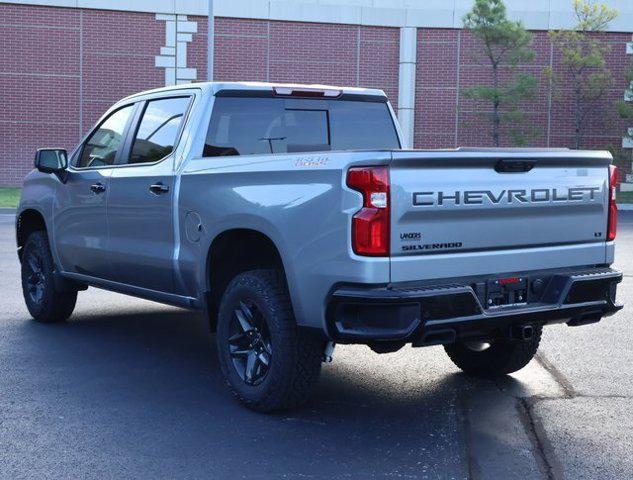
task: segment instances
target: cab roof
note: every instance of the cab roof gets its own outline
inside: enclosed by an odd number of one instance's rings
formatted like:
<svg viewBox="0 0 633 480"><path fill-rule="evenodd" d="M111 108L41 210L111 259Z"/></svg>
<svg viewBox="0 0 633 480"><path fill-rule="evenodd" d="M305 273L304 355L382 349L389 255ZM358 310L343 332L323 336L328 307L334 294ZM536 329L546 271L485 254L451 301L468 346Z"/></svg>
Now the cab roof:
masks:
<svg viewBox="0 0 633 480"><path fill-rule="evenodd" d="M333 96L336 91L339 95L346 94L387 97L383 90L377 89L354 87L344 87L327 85L315 84L276 83L268 82L199 82L197 83L190 83L158 88L145 91L134 94L127 97L123 100L131 99L135 97L150 94L154 94L169 91L175 91L195 88L205 91L210 91L214 95L222 91L249 91L254 92L258 91L271 92L286 92L291 91L320 93L325 92L324 97Z"/></svg>

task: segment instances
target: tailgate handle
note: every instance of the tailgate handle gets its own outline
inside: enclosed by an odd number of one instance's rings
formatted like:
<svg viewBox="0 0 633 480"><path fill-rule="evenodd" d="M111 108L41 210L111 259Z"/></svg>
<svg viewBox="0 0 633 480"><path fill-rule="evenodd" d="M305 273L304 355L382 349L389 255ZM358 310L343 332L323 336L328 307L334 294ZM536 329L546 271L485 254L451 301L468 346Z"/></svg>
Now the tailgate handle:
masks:
<svg viewBox="0 0 633 480"><path fill-rule="evenodd" d="M495 166L495 170L499 173L517 173L528 172L535 166L536 162L535 160L520 160L502 159L497 162Z"/></svg>

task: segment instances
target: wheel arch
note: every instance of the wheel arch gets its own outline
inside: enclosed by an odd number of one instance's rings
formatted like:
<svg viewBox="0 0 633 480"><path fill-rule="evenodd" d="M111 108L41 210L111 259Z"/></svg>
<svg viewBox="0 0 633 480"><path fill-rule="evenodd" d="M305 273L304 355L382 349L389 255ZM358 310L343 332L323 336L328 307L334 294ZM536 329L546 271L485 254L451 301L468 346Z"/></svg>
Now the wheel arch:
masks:
<svg viewBox="0 0 633 480"><path fill-rule="evenodd" d="M257 269L275 269L281 272L288 288L285 265L279 248L270 236L256 229L248 228L230 228L217 234L212 241L207 252L205 268L206 295L205 302L211 327L215 329L217 313L221 298L232 278L242 272Z"/></svg>
<svg viewBox="0 0 633 480"><path fill-rule="evenodd" d="M28 208L19 213L16 220L16 240L18 255L21 262L22 256L23 248L30 234L36 231L45 231L48 235L48 228L43 214L38 210L32 208Z"/></svg>

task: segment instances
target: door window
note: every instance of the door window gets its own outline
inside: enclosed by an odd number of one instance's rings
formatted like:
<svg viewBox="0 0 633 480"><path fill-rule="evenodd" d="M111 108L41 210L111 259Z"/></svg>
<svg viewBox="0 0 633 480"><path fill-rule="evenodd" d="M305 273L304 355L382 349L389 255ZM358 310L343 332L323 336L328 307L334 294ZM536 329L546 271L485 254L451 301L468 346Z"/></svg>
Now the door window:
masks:
<svg viewBox="0 0 633 480"><path fill-rule="evenodd" d="M121 145L123 138L123 134L133 109L133 105L129 105L112 113L92 134L87 141L84 147L77 167L83 168L105 166L114 164L117 152Z"/></svg>
<svg viewBox="0 0 633 480"><path fill-rule="evenodd" d="M147 102L146 106L135 137L128 163L132 164L157 162L171 153L175 147L182 122L190 101L190 97L180 97L155 100Z"/></svg>

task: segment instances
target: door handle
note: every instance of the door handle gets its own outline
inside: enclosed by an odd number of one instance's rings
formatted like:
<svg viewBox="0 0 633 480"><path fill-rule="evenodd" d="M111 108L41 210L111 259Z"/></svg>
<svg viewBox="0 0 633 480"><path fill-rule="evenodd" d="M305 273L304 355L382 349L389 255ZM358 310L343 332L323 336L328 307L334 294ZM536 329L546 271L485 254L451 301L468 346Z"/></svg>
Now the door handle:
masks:
<svg viewBox="0 0 633 480"><path fill-rule="evenodd" d="M103 193L106 189L106 187L100 182L93 184L90 187L91 191L96 194L98 194Z"/></svg>
<svg viewBox="0 0 633 480"><path fill-rule="evenodd" d="M150 185L149 190L154 194L158 195L169 192L169 186L166 185L161 182L158 182L158 183Z"/></svg>

